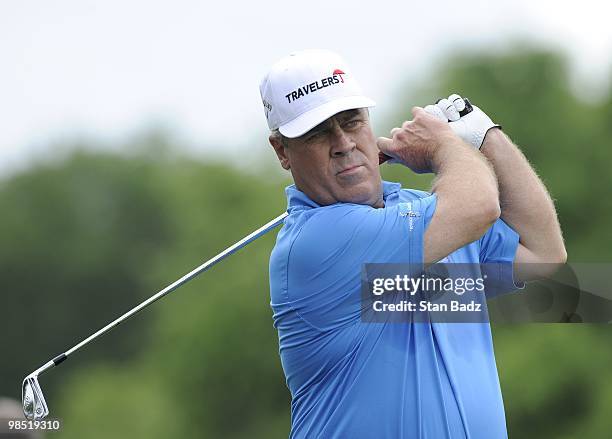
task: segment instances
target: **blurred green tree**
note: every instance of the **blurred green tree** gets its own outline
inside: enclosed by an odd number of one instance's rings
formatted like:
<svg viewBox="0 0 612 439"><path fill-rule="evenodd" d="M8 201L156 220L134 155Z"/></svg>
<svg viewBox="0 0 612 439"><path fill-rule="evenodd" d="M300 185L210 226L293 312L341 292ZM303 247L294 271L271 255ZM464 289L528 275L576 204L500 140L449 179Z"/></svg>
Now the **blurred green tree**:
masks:
<svg viewBox="0 0 612 439"><path fill-rule="evenodd" d="M0 340L0 350L12 361L3 361L0 370L0 393L18 396L18 384L26 371L32 370L64 348L70 346L126 309L140 297L146 294L146 272L150 270L150 262L170 240L168 219L154 190L156 169L151 163L107 155L78 152L64 162L39 166L0 184L0 211L3 217L0 232L0 276L5 291L1 313L3 336ZM131 322L132 329L113 339L113 360L120 361L138 350L150 321L150 317ZM93 345L82 358L100 359L108 349ZM52 389L56 383L52 378L47 385Z"/></svg>

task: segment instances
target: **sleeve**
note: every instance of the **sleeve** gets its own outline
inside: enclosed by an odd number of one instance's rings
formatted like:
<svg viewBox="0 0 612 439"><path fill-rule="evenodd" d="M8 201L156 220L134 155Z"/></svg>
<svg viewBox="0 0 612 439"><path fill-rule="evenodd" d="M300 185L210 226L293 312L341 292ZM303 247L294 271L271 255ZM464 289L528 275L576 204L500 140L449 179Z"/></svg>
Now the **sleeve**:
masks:
<svg viewBox="0 0 612 439"><path fill-rule="evenodd" d="M524 288L525 284L514 281L513 271L514 273L513 265L519 241L519 235L506 223L502 219L498 219L483 236L479 241L480 247L480 260L482 273L487 276L487 297L490 298L509 292Z"/></svg>
<svg viewBox="0 0 612 439"><path fill-rule="evenodd" d="M519 241L519 235L501 219L498 219L480 239L480 259L481 263L494 262L513 262L514 260Z"/></svg>
<svg viewBox="0 0 612 439"><path fill-rule="evenodd" d="M363 263L423 263L423 233L435 210L436 195L426 197L388 207L376 209L369 206L353 204L340 204L321 208L307 220L292 244L289 253L287 284L288 299L292 308L305 320L316 329L325 330L360 319L360 282Z"/></svg>

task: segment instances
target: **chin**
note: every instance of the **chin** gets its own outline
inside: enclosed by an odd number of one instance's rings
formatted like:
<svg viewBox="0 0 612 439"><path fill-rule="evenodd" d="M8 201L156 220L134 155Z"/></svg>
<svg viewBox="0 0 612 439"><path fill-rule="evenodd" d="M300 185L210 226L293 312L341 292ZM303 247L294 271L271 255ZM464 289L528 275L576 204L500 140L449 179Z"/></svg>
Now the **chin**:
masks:
<svg viewBox="0 0 612 439"><path fill-rule="evenodd" d="M381 197L380 192L380 185L374 185L370 182L364 182L361 184L355 185L349 188L345 188L342 192L341 196L337 197L338 200L342 202L374 206Z"/></svg>

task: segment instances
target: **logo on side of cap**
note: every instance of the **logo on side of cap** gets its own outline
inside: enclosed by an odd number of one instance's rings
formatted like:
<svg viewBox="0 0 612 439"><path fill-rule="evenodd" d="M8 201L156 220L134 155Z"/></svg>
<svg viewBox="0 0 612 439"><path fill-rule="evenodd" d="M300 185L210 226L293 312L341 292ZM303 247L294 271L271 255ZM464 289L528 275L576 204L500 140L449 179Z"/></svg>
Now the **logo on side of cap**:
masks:
<svg viewBox="0 0 612 439"><path fill-rule="evenodd" d="M317 92L317 91L333 85L344 83L343 75L346 75L343 71L339 69L335 69L331 76L325 77L321 79L302 86L292 91L285 96L289 104L308 94Z"/></svg>
<svg viewBox="0 0 612 439"><path fill-rule="evenodd" d="M269 118L269 114L272 110L272 105L267 100L263 99L262 98L263 107L264 105L265 114L266 118Z"/></svg>

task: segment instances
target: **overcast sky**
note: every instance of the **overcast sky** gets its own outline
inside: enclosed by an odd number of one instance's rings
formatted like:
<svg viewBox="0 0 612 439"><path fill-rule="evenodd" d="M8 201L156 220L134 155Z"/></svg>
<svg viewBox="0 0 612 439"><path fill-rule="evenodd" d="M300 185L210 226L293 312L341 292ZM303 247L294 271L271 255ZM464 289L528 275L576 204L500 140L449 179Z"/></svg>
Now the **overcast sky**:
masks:
<svg viewBox="0 0 612 439"><path fill-rule="evenodd" d="M602 84L609 76L612 53L612 31L600 2L588 0L577 2L528 1L524 0L405 2L378 0L373 2L325 1L294 2L278 0L247 2L178 0L168 1L116 1L56 0L51 2L26 0L0 2L0 175L23 167L32 156L47 151L51 143L84 135L116 143L160 122L183 138L196 151L209 147L230 148L234 151L266 147L264 142L252 142L258 135L265 136L266 126L258 90L259 80L272 63L289 52L305 48L330 48L345 57L369 95L378 102L377 114L385 114L398 104L392 97L405 80L423 75L432 61L456 47L502 47L517 36L528 37L570 54L578 83ZM580 92L595 94L597 87Z"/></svg>

